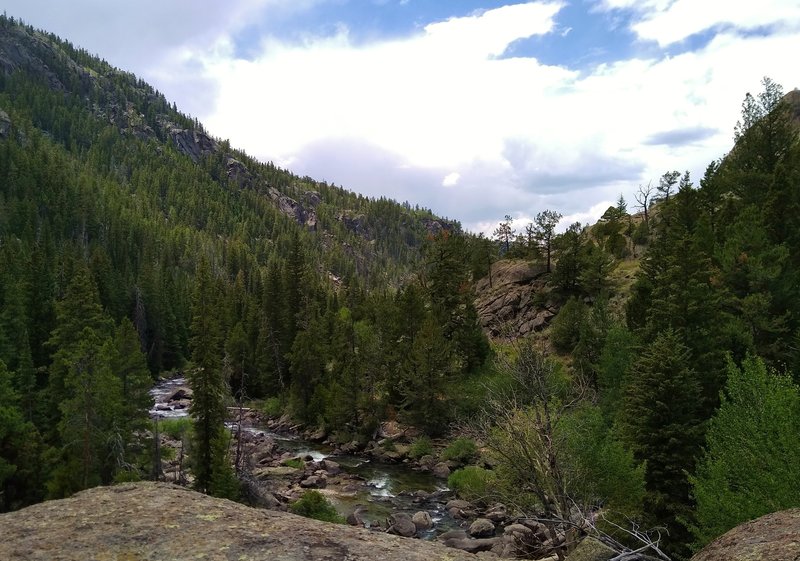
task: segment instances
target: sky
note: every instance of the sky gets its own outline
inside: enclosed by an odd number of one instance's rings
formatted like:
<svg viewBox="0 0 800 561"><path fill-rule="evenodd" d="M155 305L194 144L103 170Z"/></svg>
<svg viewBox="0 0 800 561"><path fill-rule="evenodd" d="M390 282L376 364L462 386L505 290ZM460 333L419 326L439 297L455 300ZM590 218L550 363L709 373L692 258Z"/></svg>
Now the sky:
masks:
<svg viewBox="0 0 800 561"><path fill-rule="evenodd" d="M264 161L373 197L384 196L429 208L438 214L460 221L467 230L490 232L508 214L519 227L547 208L563 213L562 229L572 222L593 222L622 194L633 211L635 190L671 170L689 171L697 184L708 164L728 152L745 93L757 94L766 75L789 91L800 86L800 0L566 0L523 2L488 0L136 0L2 0L0 6L7 14L54 33L149 82L180 109L203 122L210 133Z"/></svg>

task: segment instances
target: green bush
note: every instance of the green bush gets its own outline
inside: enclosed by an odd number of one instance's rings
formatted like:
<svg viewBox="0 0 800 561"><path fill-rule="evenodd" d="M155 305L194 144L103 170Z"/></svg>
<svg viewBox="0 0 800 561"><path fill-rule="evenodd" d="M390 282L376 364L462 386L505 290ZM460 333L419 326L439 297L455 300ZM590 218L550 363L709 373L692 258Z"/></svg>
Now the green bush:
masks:
<svg viewBox="0 0 800 561"><path fill-rule="evenodd" d="M448 485L460 498L471 501L482 499L488 496L495 480L495 476L494 472L475 466L468 466L452 473L448 479Z"/></svg>
<svg viewBox="0 0 800 561"><path fill-rule="evenodd" d="M271 397L264 400L261 410L266 416L271 417L276 417L280 416L283 412L283 407L279 398L277 397Z"/></svg>
<svg viewBox="0 0 800 561"><path fill-rule="evenodd" d="M468 438L460 437L447 446L443 452L441 458L446 461L450 460L462 463L467 463L473 459L477 454L477 447L474 441Z"/></svg>
<svg viewBox="0 0 800 561"><path fill-rule="evenodd" d="M172 418L162 419L158 421L159 429L160 433L168 435L171 439L180 440L183 436L188 434L192 427L192 420L188 417L182 417L180 418Z"/></svg>
<svg viewBox="0 0 800 561"><path fill-rule="evenodd" d="M424 456L433 454L433 447L430 438L423 436L414 440L411 444L408 452L408 456L414 459L418 459Z"/></svg>
<svg viewBox="0 0 800 561"><path fill-rule="evenodd" d="M339 515L334 506L321 494L315 490L310 490L305 492L301 498L290 505L290 511L295 514L310 518L327 522L340 523L346 522L343 517Z"/></svg>
<svg viewBox="0 0 800 561"><path fill-rule="evenodd" d="M302 469L306 466L303 460L299 458L292 458L286 460L282 462L282 465L290 467L297 469Z"/></svg>

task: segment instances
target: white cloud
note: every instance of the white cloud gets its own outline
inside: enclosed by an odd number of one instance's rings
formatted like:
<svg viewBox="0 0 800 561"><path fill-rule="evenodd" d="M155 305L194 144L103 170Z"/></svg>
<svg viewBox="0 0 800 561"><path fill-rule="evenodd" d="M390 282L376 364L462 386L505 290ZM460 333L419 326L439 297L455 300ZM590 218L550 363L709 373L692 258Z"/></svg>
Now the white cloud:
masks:
<svg viewBox="0 0 800 561"><path fill-rule="evenodd" d="M725 0L677 0L669 5L658 8L647 14L645 18L633 25L633 29L641 38L657 41L660 46L667 46L680 41L694 34L719 26L731 26L740 30L752 30L762 27L774 26L800 28L800 3L783 0L735 1Z"/></svg>
<svg viewBox="0 0 800 561"><path fill-rule="evenodd" d="M442 187L451 187L456 186L460 178L460 174L457 172L452 172L444 177L442 181Z"/></svg>

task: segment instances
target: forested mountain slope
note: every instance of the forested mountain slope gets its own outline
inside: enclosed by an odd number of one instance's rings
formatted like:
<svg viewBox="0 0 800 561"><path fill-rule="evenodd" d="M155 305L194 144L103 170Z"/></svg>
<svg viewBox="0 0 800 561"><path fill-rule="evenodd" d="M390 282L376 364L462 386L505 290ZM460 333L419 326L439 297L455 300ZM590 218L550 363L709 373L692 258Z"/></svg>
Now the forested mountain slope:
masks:
<svg viewBox="0 0 800 561"><path fill-rule="evenodd" d="M218 401L207 406L214 424L205 444L222 434L223 396L280 399L298 420L327 425L330 430L369 431L387 414L413 417L435 428L449 412L441 385L479 366L489 349L477 326L468 291L460 290L468 275L462 254L466 242L457 223L435 217L428 211L384 199L374 200L261 163L208 134L200 123L185 116L149 85L58 38L2 16L0 20L0 356L0 402L8 404L14 421L3 439L0 508L12 508L48 496L60 496L133 470L146 473L131 436L143 426L148 384L161 372L183 368Z"/></svg>

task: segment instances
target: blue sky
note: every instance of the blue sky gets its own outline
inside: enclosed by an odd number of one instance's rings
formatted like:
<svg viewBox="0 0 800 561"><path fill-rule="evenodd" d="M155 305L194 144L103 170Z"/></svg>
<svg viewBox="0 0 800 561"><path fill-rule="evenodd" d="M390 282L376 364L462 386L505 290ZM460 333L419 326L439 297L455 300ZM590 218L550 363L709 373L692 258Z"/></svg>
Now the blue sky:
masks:
<svg viewBox="0 0 800 561"><path fill-rule="evenodd" d="M508 213L520 224L549 207L565 214L564 223L595 220L622 193L631 203L635 188L672 169L689 170L697 183L707 163L728 151L745 92L758 92L762 76L769 76L788 90L800 85L800 69L789 54L800 50L800 4L795 0L732 2L725 0L564 0L534 2L381 0L140 0L136 3L94 0L4 0L5 12L57 34L144 78L207 126L211 133L259 158L371 196L386 196L426 206L475 230L489 231Z"/></svg>

